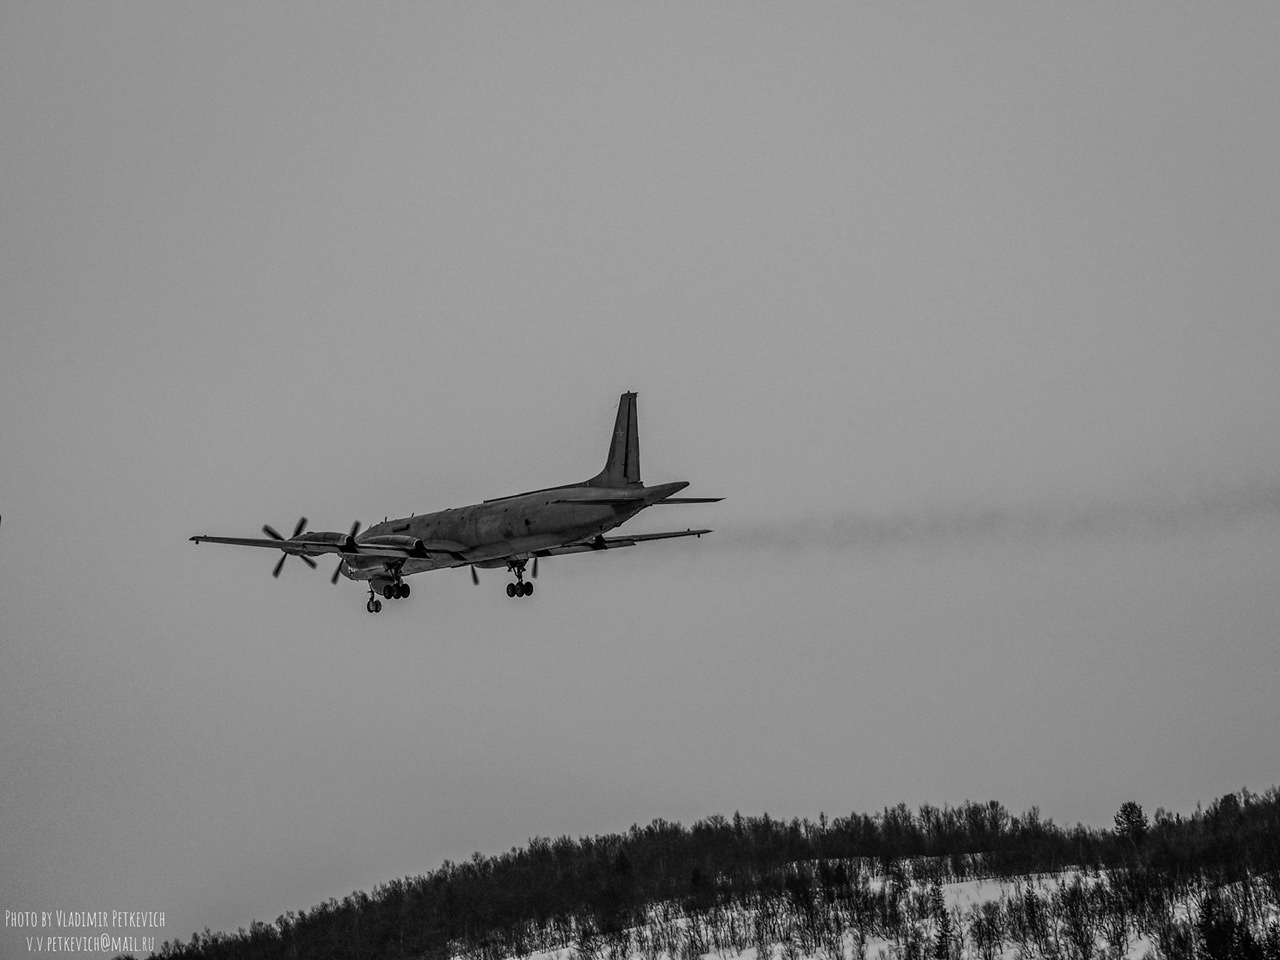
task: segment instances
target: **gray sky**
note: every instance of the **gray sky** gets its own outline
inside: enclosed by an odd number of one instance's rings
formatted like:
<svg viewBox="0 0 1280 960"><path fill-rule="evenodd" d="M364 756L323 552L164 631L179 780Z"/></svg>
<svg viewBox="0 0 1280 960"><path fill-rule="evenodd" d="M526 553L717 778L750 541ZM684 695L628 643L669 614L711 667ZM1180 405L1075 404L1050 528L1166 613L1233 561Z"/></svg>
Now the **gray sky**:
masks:
<svg viewBox="0 0 1280 960"><path fill-rule="evenodd" d="M583 835L737 810L791 817L988 798L1102 826L1125 799L1187 811L1229 790L1275 784L1280 763L1276 644L1280 630L1280 10L1273 4L493 5L9 4L0 7L0 893L6 909L165 910L160 940L239 926L539 835ZM715 537L546 562L533 600L509 603L495 571L475 590L464 570L415 578L413 598L368 617L360 587L289 562L276 582L266 552L188 543L191 534L253 535L263 524L335 529L588 477L600 469L619 392L638 390L643 475L725 503L647 512L636 530L714 526ZM4 930L0 956L17 955L21 938Z"/></svg>

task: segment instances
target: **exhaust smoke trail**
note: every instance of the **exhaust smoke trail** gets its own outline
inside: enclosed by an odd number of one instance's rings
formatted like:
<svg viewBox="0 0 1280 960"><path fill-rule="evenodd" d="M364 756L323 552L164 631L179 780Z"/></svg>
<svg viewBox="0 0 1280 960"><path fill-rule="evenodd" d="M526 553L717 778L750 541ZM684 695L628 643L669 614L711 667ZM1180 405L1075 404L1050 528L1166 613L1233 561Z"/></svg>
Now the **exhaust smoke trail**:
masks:
<svg viewBox="0 0 1280 960"><path fill-rule="evenodd" d="M1007 507L936 507L886 513L832 511L822 515L804 515L788 519L720 525L711 541L724 548L784 549L871 550L926 544L958 544L980 540L1034 542L1080 538L1111 538L1146 539L1187 531L1212 529L1264 519L1280 519L1280 482L1219 489L1211 493L1177 499L1146 498L1042 501Z"/></svg>

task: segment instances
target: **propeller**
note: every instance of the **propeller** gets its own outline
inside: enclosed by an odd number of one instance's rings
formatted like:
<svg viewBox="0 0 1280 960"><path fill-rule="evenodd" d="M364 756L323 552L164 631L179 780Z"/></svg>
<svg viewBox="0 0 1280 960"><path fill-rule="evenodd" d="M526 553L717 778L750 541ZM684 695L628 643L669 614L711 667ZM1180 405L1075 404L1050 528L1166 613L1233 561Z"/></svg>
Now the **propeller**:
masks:
<svg viewBox="0 0 1280 960"><path fill-rule="evenodd" d="M263 532L272 538L281 541L287 540L269 525L263 525ZM307 518L303 517L298 521L291 539L299 536L305 529L307 522ZM272 576L278 578L284 563L290 554L284 552L273 571ZM317 565L310 557L303 554L298 554L299 558L314 570Z"/></svg>
<svg viewBox="0 0 1280 960"><path fill-rule="evenodd" d="M536 579L538 576L538 559L536 555L533 559L532 578Z"/></svg>
<svg viewBox="0 0 1280 960"><path fill-rule="evenodd" d="M341 559L331 578L331 584L336 584L341 572L343 562ZM349 536L352 540L356 537L362 524L358 520L353 523Z"/></svg>

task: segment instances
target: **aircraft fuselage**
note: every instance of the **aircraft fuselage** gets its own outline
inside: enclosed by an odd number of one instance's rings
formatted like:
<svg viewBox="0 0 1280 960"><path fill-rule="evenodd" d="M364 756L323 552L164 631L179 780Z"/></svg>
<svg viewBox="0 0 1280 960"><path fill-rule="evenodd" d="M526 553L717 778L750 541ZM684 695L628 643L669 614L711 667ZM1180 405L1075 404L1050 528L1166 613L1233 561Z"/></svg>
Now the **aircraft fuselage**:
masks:
<svg viewBox="0 0 1280 960"><path fill-rule="evenodd" d="M541 490L462 507L375 523L355 540L359 543L375 544L387 537L420 540L427 550L436 549L430 556L406 558L399 571L401 576L454 566L505 567L510 557L533 557L540 551L603 534L630 519L646 507L674 494L689 484L683 481L647 487L611 489L578 485ZM386 574L386 561L376 557L347 557L342 571L345 577L361 580L382 579Z"/></svg>

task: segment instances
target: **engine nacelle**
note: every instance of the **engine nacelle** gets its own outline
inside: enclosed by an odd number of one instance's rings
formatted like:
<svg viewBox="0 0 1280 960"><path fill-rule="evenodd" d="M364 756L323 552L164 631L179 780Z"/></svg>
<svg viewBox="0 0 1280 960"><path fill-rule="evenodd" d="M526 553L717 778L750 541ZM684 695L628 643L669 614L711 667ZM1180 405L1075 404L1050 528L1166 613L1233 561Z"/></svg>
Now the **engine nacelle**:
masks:
<svg viewBox="0 0 1280 960"><path fill-rule="evenodd" d="M367 545L376 546L386 546L402 548L414 555L425 556L425 546L421 538L412 537L405 535L390 534L367 538L361 542Z"/></svg>
<svg viewBox="0 0 1280 960"><path fill-rule="evenodd" d="M356 540L351 534L336 532L310 532L298 537L299 541L337 545L342 553L356 553Z"/></svg>

